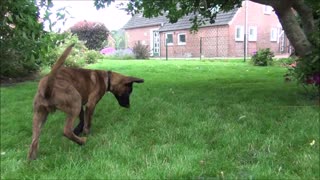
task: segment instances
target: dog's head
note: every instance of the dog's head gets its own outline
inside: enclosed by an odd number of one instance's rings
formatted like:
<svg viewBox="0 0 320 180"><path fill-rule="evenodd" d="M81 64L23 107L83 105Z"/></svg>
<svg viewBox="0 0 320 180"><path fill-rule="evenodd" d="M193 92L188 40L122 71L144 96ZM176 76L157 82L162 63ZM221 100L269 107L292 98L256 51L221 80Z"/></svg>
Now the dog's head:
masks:
<svg viewBox="0 0 320 180"><path fill-rule="evenodd" d="M133 83L143 83L144 81L144 80L139 78L127 76L122 75L118 73L112 72L112 73L111 77L109 81L110 85L110 90L116 98L120 106L128 108L130 107L130 94L132 93L133 89Z"/></svg>

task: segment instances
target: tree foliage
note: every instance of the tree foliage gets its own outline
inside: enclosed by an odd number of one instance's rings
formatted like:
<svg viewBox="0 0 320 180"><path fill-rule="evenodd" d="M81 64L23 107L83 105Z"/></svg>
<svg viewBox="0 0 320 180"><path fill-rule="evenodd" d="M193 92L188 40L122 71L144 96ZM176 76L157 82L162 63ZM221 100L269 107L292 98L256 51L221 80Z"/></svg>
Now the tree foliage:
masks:
<svg viewBox="0 0 320 180"><path fill-rule="evenodd" d="M21 0L17 1L3 0L0 3L0 42L0 52L1 68L0 75L3 77L11 77L22 76L38 70L41 65L46 62L49 53L64 37L64 35L53 35L50 33L43 30L43 22L40 22L39 14L39 10L34 0ZM43 6L49 6L49 4L44 3Z"/></svg>
<svg viewBox="0 0 320 180"><path fill-rule="evenodd" d="M106 39L107 40L109 34L109 30L106 28L104 24L97 22L83 21L81 21L77 23L72 27L71 28L71 32L77 35L79 39L86 42L85 44L89 49L100 50L102 47L103 49L103 43Z"/></svg>
<svg viewBox="0 0 320 180"><path fill-rule="evenodd" d="M111 34L115 41L115 48L118 49L125 49L126 42L125 33L123 30L115 30L111 31Z"/></svg>

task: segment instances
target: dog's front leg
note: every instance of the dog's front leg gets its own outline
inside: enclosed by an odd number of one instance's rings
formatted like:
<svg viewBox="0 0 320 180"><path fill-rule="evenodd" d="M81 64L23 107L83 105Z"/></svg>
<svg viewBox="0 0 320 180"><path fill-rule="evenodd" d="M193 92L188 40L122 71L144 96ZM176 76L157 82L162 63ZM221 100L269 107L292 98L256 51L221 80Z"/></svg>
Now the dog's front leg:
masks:
<svg viewBox="0 0 320 180"><path fill-rule="evenodd" d="M81 112L80 110L79 118L80 122L79 123L76 127L73 132L78 136L83 130L84 124L84 117L85 119L84 115L85 117L84 108L85 107L81 107Z"/></svg>

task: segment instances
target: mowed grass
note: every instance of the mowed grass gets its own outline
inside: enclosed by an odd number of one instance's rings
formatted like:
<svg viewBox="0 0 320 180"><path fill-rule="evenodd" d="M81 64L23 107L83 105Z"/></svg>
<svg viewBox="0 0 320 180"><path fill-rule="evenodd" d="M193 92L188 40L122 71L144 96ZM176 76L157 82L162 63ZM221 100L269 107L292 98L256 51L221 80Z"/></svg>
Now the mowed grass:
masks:
<svg viewBox="0 0 320 180"><path fill-rule="evenodd" d="M284 83L283 74L287 71L280 67L255 67L240 61L162 61L158 60L138 61L120 61L106 60L86 68L110 70L146 79L144 84L134 84L130 109L120 108L112 94L107 94L99 103L94 114L92 131L85 146L79 146L62 136L66 116L60 111L50 115L40 137L40 146L38 159L30 163L26 159L32 134L32 101L37 88L37 82L27 82L8 87L1 87L1 179L162 179L166 178L173 179L305 179L319 179L319 107L316 100L309 99L303 94L303 90L294 83Z"/></svg>

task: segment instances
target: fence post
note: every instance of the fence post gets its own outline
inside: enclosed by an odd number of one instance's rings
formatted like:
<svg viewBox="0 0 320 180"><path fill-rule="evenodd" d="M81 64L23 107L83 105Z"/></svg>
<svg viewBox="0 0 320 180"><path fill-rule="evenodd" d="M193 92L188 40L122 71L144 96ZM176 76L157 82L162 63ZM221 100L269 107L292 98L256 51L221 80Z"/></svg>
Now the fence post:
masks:
<svg viewBox="0 0 320 180"><path fill-rule="evenodd" d="M166 60L168 60L168 42L167 44L168 40L166 38L165 42L166 54Z"/></svg>
<svg viewBox="0 0 320 180"><path fill-rule="evenodd" d="M244 62L246 62L246 57L247 53L246 55L247 51L246 52L247 45L246 43L247 39L246 34L244 34Z"/></svg>
<svg viewBox="0 0 320 180"><path fill-rule="evenodd" d="M200 61L202 58L202 37L200 37Z"/></svg>

